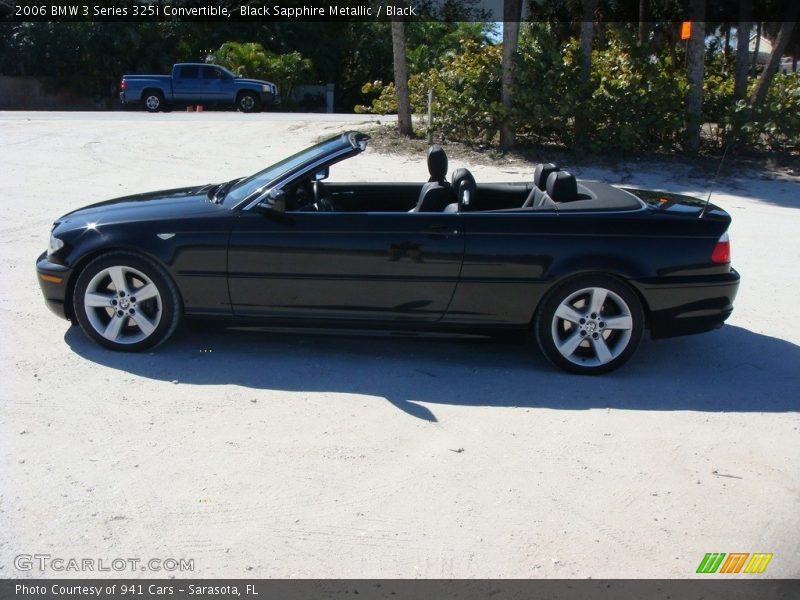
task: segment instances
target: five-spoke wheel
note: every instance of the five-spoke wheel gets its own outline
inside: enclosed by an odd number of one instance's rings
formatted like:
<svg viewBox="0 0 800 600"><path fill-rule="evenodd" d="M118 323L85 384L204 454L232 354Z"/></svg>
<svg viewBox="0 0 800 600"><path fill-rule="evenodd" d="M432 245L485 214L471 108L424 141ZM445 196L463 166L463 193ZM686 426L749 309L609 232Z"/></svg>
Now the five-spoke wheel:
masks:
<svg viewBox="0 0 800 600"><path fill-rule="evenodd" d="M535 326L537 340L542 351L557 366L576 373L591 374L607 372L621 366L633 353L640 342L644 321L641 303L635 293L626 285L615 278L606 276L588 276L569 280L548 294L537 314Z"/></svg>
<svg viewBox="0 0 800 600"><path fill-rule="evenodd" d="M176 289L169 277L158 265L143 257L128 252L116 252L101 256L87 265L80 274L76 284L73 301L77 320L86 334L99 343L114 350L139 350L152 347L163 341L171 334L178 322L180 306Z"/></svg>

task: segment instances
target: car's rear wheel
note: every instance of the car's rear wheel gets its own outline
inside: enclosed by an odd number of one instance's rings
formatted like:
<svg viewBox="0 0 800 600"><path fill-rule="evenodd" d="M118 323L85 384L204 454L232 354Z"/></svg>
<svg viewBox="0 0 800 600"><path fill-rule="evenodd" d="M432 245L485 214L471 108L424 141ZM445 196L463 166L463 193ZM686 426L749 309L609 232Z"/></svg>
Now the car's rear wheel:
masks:
<svg viewBox="0 0 800 600"><path fill-rule="evenodd" d="M642 305L634 291L621 281L613 277L598 275L574 278L558 286L545 297L537 313L534 325L536 339L541 350L550 361L562 369L579 374L597 374L609 372L624 364L635 351L641 340L644 324L644 317Z"/></svg>
<svg viewBox="0 0 800 600"><path fill-rule="evenodd" d="M119 251L106 254L94 259L80 272L74 290L73 303L77 320L83 331L96 342L109 349L123 351L139 351L154 347L167 339L174 331L180 319L181 307L177 289L167 273L156 263L137 254Z"/></svg>
<svg viewBox="0 0 800 600"><path fill-rule="evenodd" d="M149 112L157 112L164 108L164 98L160 91L147 91L142 98L142 102L145 109Z"/></svg>
<svg viewBox="0 0 800 600"><path fill-rule="evenodd" d="M237 99L237 107L243 112L248 113L257 112L260 108L260 102L256 94L249 92L242 92Z"/></svg>

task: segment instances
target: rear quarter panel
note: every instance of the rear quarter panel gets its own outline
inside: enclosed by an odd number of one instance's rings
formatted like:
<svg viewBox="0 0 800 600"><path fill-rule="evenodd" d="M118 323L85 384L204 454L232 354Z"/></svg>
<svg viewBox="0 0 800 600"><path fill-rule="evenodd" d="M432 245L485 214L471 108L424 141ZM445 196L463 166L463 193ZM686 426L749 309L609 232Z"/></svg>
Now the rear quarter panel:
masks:
<svg viewBox="0 0 800 600"><path fill-rule="evenodd" d="M634 211L610 213L522 211L503 211L484 213L461 213L466 239L465 254L460 280L446 317L450 323L489 323L501 326L528 326L542 297L555 285L566 278L583 273L609 273L630 282L636 288L635 281L660 281L728 272L730 266L714 265L709 259L719 237L727 228L729 219L724 212L701 219L681 213L667 213L648 208Z"/></svg>

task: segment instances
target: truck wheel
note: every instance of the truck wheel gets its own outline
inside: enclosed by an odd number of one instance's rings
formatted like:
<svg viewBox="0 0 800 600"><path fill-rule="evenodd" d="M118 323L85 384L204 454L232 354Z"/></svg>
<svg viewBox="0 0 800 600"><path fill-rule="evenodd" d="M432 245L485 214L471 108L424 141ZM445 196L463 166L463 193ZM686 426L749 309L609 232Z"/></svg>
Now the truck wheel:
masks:
<svg viewBox="0 0 800 600"><path fill-rule="evenodd" d="M144 94L142 102L145 109L149 112L157 112L163 108L164 104L163 95L158 91L149 91Z"/></svg>
<svg viewBox="0 0 800 600"><path fill-rule="evenodd" d="M644 315L642 305L635 293L621 281L613 277L601 275L572 278L551 291L542 302L535 319L534 328L537 342L544 355L555 365L567 371L580 374L602 374L616 369L629 359L639 345L644 327Z"/></svg>
<svg viewBox="0 0 800 600"><path fill-rule="evenodd" d="M256 94L249 92L242 92L237 99L237 108L245 113L258 112L260 109L260 102Z"/></svg>

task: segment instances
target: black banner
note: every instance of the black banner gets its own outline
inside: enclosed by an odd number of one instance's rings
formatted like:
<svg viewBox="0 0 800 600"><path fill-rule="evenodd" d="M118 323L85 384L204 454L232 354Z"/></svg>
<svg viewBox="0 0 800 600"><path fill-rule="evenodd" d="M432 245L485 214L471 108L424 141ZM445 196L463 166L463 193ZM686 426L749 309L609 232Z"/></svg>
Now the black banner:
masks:
<svg viewBox="0 0 800 600"><path fill-rule="evenodd" d="M800 580L745 579L741 578L709 579L686 580L282 580L164 579L160 580L56 579L0 580L0 599L5 600L89 600L115 600L134 599L145 600L214 598L220 600L415 600L594 600L794 600L800 597Z"/></svg>
<svg viewBox="0 0 800 600"><path fill-rule="evenodd" d="M341 21L406 20L481 21L503 21L503 0L74 0L52 1L24 0L0 0L0 22L77 22L81 21L104 22L199 21L242 22ZM575 11L569 11L566 3L523 0L522 21L569 21L575 19ZM649 0L645 17L653 21L684 21L689 19L691 2L699 0ZM639 2L630 1L606 5L600 2L594 18L599 21L640 21ZM776 0L772 2L754 2L751 20L777 22L789 19L791 3L798 0ZM738 22L739 2L706 2L705 19L709 22Z"/></svg>

